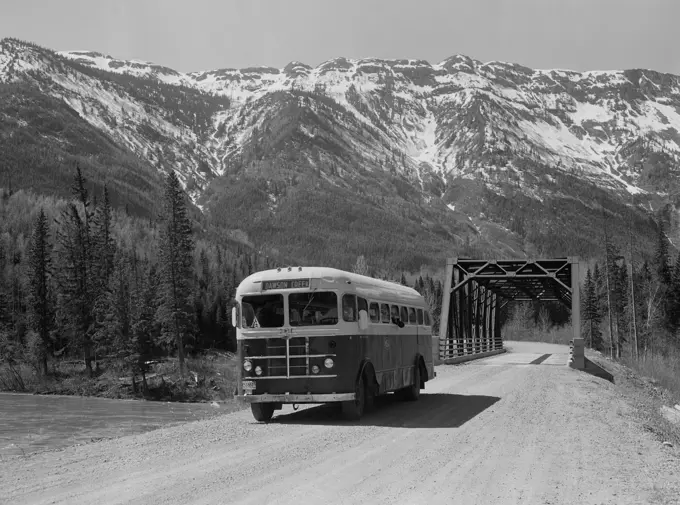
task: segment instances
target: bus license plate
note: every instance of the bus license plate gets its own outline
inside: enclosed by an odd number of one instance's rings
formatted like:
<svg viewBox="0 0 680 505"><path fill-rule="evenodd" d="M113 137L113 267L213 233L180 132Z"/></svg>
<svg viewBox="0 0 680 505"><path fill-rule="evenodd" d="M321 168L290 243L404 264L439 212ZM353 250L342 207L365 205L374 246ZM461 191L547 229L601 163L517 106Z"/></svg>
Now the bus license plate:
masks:
<svg viewBox="0 0 680 505"><path fill-rule="evenodd" d="M244 390L248 392L252 392L256 387L256 386L254 381L242 381L242 386Z"/></svg>

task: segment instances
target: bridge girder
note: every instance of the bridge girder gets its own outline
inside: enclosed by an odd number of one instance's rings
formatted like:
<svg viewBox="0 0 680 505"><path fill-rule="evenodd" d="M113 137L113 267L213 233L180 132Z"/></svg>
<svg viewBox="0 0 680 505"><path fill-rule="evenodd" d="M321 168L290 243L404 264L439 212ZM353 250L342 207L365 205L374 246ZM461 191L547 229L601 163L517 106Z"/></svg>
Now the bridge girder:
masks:
<svg viewBox="0 0 680 505"><path fill-rule="evenodd" d="M449 258L447 264L440 322L440 358L444 359L502 349L503 345L497 313L498 308L511 301L559 301L571 309L574 338L580 338L579 265L577 256L563 258L541 259L482 260L463 258Z"/></svg>

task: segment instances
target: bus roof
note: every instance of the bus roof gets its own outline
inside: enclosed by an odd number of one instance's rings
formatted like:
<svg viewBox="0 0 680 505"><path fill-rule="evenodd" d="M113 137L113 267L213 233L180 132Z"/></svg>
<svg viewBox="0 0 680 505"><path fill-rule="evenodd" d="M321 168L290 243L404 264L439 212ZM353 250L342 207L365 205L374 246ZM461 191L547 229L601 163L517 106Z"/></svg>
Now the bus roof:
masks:
<svg viewBox="0 0 680 505"><path fill-rule="evenodd" d="M404 302L422 302L423 298L415 289L394 282L377 279L329 267L283 267L278 269L272 269L254 273L244 279L240 284L236 292L237 296L249 293L257 293L261 291L262 281L274 281L294 279L320 279L319 289L332 289L347 288L348 284L353 286L352 290L363 296Z"/></svg>

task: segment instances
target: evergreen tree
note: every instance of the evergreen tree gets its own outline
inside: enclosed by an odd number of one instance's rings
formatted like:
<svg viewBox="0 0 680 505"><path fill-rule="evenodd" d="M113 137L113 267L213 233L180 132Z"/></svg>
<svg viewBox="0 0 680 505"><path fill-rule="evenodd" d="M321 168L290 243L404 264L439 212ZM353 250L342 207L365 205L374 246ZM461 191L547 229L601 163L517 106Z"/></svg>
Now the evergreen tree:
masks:
<svg viewBox="0 0 680 505"><path fill-rule="evenodd" d="M107 287L98 298L94 310L98 325L93 337L98 353L109 353L114 352L120 358L126 359L130 353L131 339L131 318L132 304L130 288L130 277L129 264L120 252L115 259L114 268Z"/></svg>
<svg viewBox="0 0 680 505"><path fill-rule="evenodd" d="M669 301L670 308L669 312L670 316L670 326L676 333L680 327L680 252L676 259L673 270L671 281Z"/></svg>
<svg viewBox="0 0 680 505"><path fill-rule="evenodd" d="M0 240L0 334L8 334L11 324L9 286L5 274L4 267L7 262L7 254L2 240Z"/></svg>
<svg viewBox="0 0 680 505"><path fill-rule="evenodd" d="M85 364L89 377L93 372L92 367L93 335L95 328L94 307L98 292L92 250L91 213L88 193L85 187L86 181L79 168L77 167L71 192L84 211L82 217L76 202L70 202L61 213L57 235L57 241L59 246L57 255L59 272L58 277L60 292L57 308L60 329L69 334L72 350L79 349L83 351Z"/></svg>
<svg viewBox="0 0 680 505"><path fill-rule="evenodd" d="M133 321L132 326L134 348L130 358L133 364L133 373L141 373L143 380L143 386L146 391L146 379L145 375L148 369L146 363L152 356L155 342L160 334L159 325L155 323L154 316L157 310L157 302L159 279L156 267L151 264L144 280L140 284L134 295Z"/></svg>
<svg viewBox="0 0 680 505"><path fill-rule="evenodd" d="M29 258L29 322L32 329L39 336L41 345L41 366L43 375L47 375L47 358L48 352L51 348L51 334L54 324L54 318L50 284L51 272L51 245L49 241L49 226L44 211L42 207L35 223L30 245Z"/></svg>
<svg viewBox="0 0 680 505"><path fill-rule="evenodd" d="M588 268L584 289L584 299L583 322L586 336L591 348L599 350L602 350L602 335L600 327L602 318L596 288L596 283L594 277Z"/></svg>
<svg viewBox="0 0 680 505"><path fill-rule="evenodd" d="M97 276L101 287L105 287L114 268L115 245L112 234L112 211L107 188L105 186L103 204L96 209L94 219L95 228L94 233L94 254L97 271Z"/></svg>
<svg viewBox="0 0 680 505"><path fill-rule="evenodd" d="M185 376L185 365L184 342L194 332L194 315L191 303L193 270L193 245L191 224L184 199L185 197L178 178L174 171L170 171L165 181L164 209L160 239L160 254L161 282L159 287L161 303L158 309L157 318L161 323L163 341L175 343L179 361L180 375Z"/></svg>
<svg viewBox="0 0 680 505"><path fill-rule="evenodd" d="M657 243L654 258L656 271L659 278L662 283L667 286L670 284L671 278L669 265L668 246L668 240L665 233L663 221L659 219L658 226Z"/></svg>

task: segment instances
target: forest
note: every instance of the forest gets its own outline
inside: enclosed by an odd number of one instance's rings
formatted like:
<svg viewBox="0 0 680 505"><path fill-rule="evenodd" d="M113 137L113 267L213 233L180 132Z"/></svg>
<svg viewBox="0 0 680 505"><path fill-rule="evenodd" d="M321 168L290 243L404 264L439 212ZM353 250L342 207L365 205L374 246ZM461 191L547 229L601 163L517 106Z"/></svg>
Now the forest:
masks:
<svg viewBox="0 0 680 505"><path fill-rule="evenodd" d="M624 354L636 359L652 354L668 355L680 350L680 254L675 258L671 258L669 243L662 222L660 222L653 261L631 262L630 254L619 249L610 242L605 243L605 258L602 264L595 263L592 269L588 268L581 293L582 334L589 346L607 353L613 358L621 359Z"/></svg>
<svg viewBox="0 0 680 505"><path fill-rule="evenodd" d="M611 233L604 232L601 257L588 260L580 289L581 313L581 334L587 347L600 352L605 356L628 365L644 376L651 378L676 394L680 394L680 253L675 256L666 232L663 219L658 219L656 242L652 244L653 256L649 261L634 248L634 234L628 234L628 248L615 244ZM572 337L570 318L561 317L547 304L535 302L511 304L502 338L510 340L530 340L567 344Z"/></svg>
<svg viewBox="0 0 680 505"><path fill-rule="evenodd" d="M17 391L191 400L203 400L229 396L234 374L231 357L236 349L235 332L229 319L235 291L241 279L255 271L284 265L279 258L272 258L212 231L191 217L189 200L172 170L165 179L160 214L148 219L111 206L106 185L99 194L76 164L71 187L71 199L39 195L26 190L12 191L5 189L0 193L0 389ZM428 275L416 279L415 287L429 299L436 326L441 302L441 283ZM384 268L370 268L361 255L352 269L370 275L398 280L398 273ZM158 376L156 363L169 361L163 370L170 373L160 382L147 380ZM195 388L190 392L186 386L193 379ZM120 384L120 375L130 379Z"/></svg>
<svg viewBox="0 0 680 505"><path fill-rule="evenodd" d="M78 166L74 175L71 199L37 195L24 189L13 193L5 189L0 196L0 384L4 390L28 390L42 385L29 385L25 368L28 364L34 375L56 382L61 378L60 364L75 360L84 364L84 378L95 378L102 373L101 366L107 362L119 373L131 375L133 392L137 393L136 377L141 376L143 391L149 362L162 356L193 355L207 349L225 352L235 350L235 335L228 321L229 304L236 285L246 275L266 266L266 259L245 247L227 240L205 240L187 211L187 199L173 171L165 182L163 210L156 219L145 219L111 207L106 186L100 195L95 194Z"/></svg>
<svg viewBox="0 0 680 505"><path fill-rule="evenodd" d="M254 271L292 264L282 257L260 253L251 244L239 242L189 211L191 205L173 170L165 178L158 215L140 216L111 204L107 187L91 183L77 164L73 171L70 198L40 195L26 190L0 192L0 389L19 391L192 400L228 397L234 378L235 331L230 322L230 311L239 282ZM629 249L621 246L626 242L606 227L602 258L589 261L581 290L582 333L588 346L619 360L663 359L673 371L673 358L680 349L680 256L672 259L663 219L659 219L653 258L646 260L649 246L633 248L631 228ZM434 319L433 330L437 333L442 301L442 279L399 270L378 259L371 267L365 255L359 254L354 264L346 267L356 272L411 285L427 298ZM540 331L545 335L570 322L562 310L549 306L516 304L515 309L500 316L507 324L508 337Z"/></svg>

